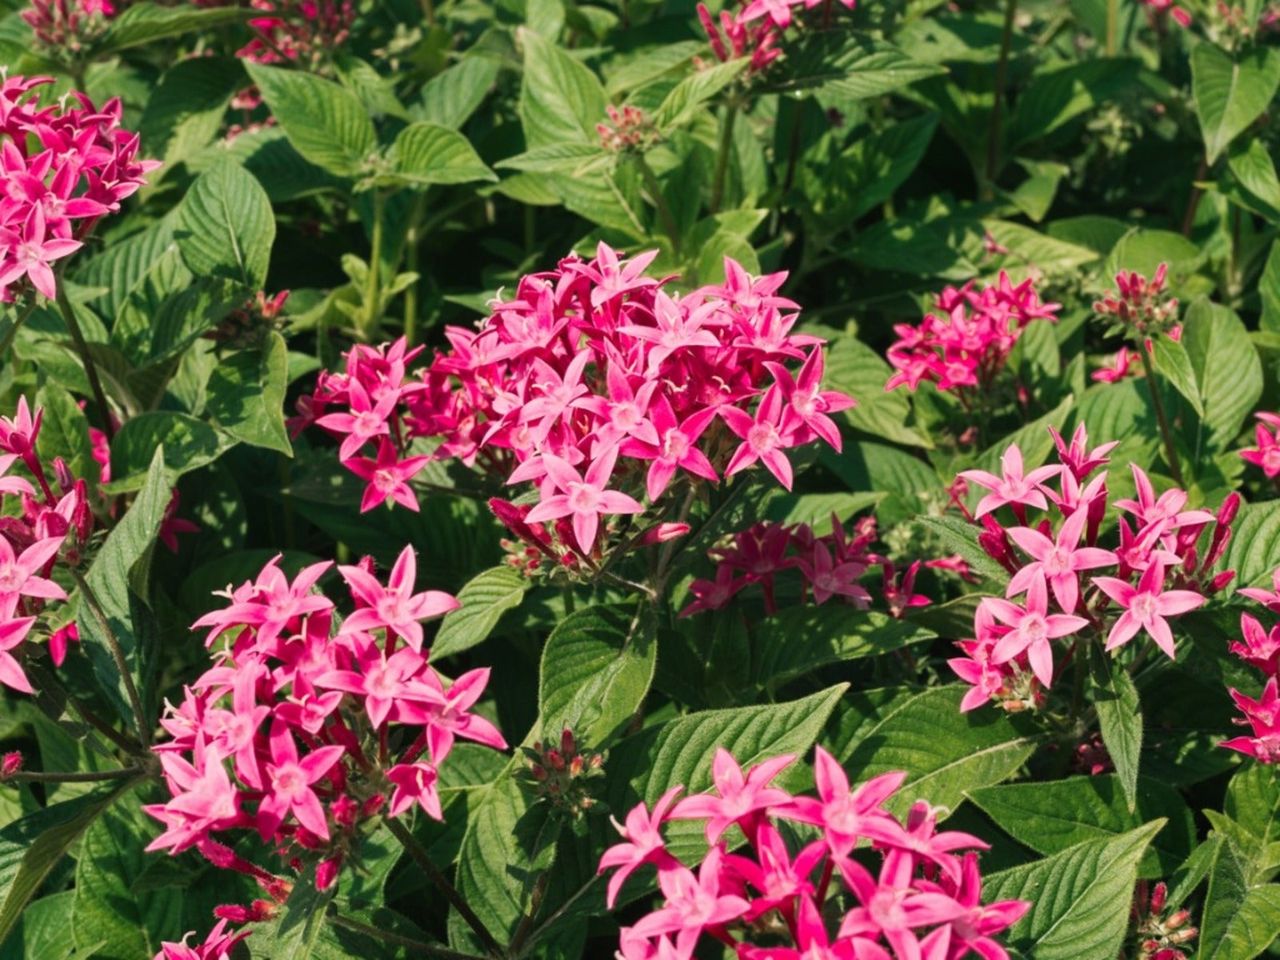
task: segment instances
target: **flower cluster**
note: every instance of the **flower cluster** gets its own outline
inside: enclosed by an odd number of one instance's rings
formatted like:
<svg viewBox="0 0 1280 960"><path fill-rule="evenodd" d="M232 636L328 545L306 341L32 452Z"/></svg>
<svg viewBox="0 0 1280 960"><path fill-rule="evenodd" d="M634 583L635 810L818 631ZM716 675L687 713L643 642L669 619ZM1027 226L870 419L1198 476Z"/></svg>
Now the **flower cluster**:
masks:
<svg viewBox="0 0 1280 960"><path fill-rule="evenodd" d="M651 808L639 803L617 827L625 841L605 851L598 870L613 870L606 898L611 909L628 877L647 864L655 867L663 905L621 930L618 960L689 960L702 940L716 940L745 960L808 960L812 958L960 958L975 952L988 960L1007 960L1007 953L994 937L1016 922L1031 905L1018 899L984 905L977 851L988 845L966 832L937 832L938 811L923 802L914 804L904 823L885 809L885 803L901 787L905 773L885 773L853 789L838 761L819 746L814 761L818 797L796 796L772 783L796 758L788 755L766 760L744 771L727 751L719 749L713 762L714 791L677 799L682 787L670 789ZM704 820L709 849L695 873L668 850L661 827L671 820ZM732 852L737 826L748 842L744 850ZM817 838L794 850L796 836ZM880 860L875 873L868 865L874 857Z"/></svg>
<svg viewBox="0 0 1280 960"><path fill-rule="evenodd" d="M1260 412L1254 415L1261 422L1256 425L1255 432L1256 447L1240 450L1240 455L1245 461L1261 468L1269 480L1280 475L1280 413Z"/></svg>
<svg viewBox="0 0 1280 960"><path fill-rule="evenodd" d="M231 933L227 929L228 920L222 918L211 930L203 942L193 947L186 942L194 933L189 933L179 942L162 942L161 949L153 960L229 960L236 945L248 937L248 932Z"/></svg>
<svg viewBox="0 0 1280 960"><path fill-rule="evenodd" d="M658 133L651 120L640 108L625 104L621 109L609 104L606 109L609 121L596 124L596 129L603 149L610 152L617 153L647 149L657 141Z"/></svg>
<svg viewBox="0 0 1280 960"><path fill-rule="evenodd" d="M1102 528L1108 512L1107 471L1102 470L1114 442L1090 450L1084 426L1078 427L1069 444L1053 430L1058 462L1026 472L1018 445L1010 445L1003 455L1001 476L974 469L960 473L959 482L975 484L987 490L970 518L984 527L977 539L984 551L1011 574L1006 598L984 597L975 614L974 637L959 644L966 656L949 661L955 673L972 686L961 707L968 711L994 698L1008 710L1036 706L1066 661L1055 663L1054 642L1086 632L1106 639L1105 650L1116 650L1143 632L1171 659L1176 652L1169 620L1198 607L1230 581L1232 572L1213 574L1213 568L1225 551L1240 497L1232 493L1217 513L1187 508L1188 493L1175 487L1158 495L1145 471L1131 464L1137 498L1114 501L1120 513L1113 532ZM1006 510L1017 523L1007 527L996 516ZM1201 549L1200 536L1212 526L1208 545ZM1073 640L1069 656L1084 655Z"/></svg>
<svg viewBox="0 0 1280 960"><path fill-rule="evenodd" d="M105 32L108 21L118 12L111 0L31 0L31 7L20 13L20 17L32 28L37 46L44 48L55 56L76 55Z"/></svg>
<svg viewBox="0 0 1280 960"><path fill-rule="evenodd" d="M85 480L74 478L60 457L47 469L35 451L44 413L38 406L33 415L25 397L20 397L13 418L0 417L0 498L6 500L0 522L0 684L27 694L35 693L14 652L27 641L49 600L67 600L65 590L50 578L59 561L70 567L80 566L85 556L94 527ZM63 664L69 642L79 640L73 622L51 630L49 653L56 666ZM20 462L35 482L7 473ZM21 506L12 510L8 497L18 496Z"/></svg>
<svg viewBox="0 0 1280 960"><path fill-rule="evenodd" d="M741 9L735 14L721 10L718 23L704 3L699 3L697 7L698 16L717 60L724 62L750 55L749 74L759 73L784 53L779 45L785 30L793 24L793 8L802 7L806 11L822 5L824 18L829 18L833 0L743 0ZM845 7L851 9L855 6L855 0L839 0Z"/></svg>
<svg viewBox="0 0 1280 960"><path fill-rule="evenodd" d="M869 608L872 596L861 582L871 568L878 565L882 571L881 595L894 615L901 615L906 608L928 605L929 598L912 592L921 561L913 562L900 578L892 561L871 549L878 536L874 516L862 517L854 523L852 535L847 534L837 515L831 516L832 533L818 537L808 524L789 525L765 520L733 535L727 543L710 549L709 556L718 563L713 580L696 579L689 588L695 599L682 610L681 616L724 608L733 597L746 588L758 584L762 590L766 612L773 615L779 609L776 575L791 570L799 571L801 603L810 597L817 606L836 596L861 609Z"/></svg>
<svg viewBox="0 0 1280 960"><path fill-rule="evenodd" d="M1187 954L1181 949L1198 936L1198 929L1190 924L1191 914L1186 909L1167 910L1168 887L1162 880L1151 887L1145 879L1138 882L1130 917L1138 943L1137 957L1141 960L1186 960Z"/></svg>
<svg viewBox="0 0 1280 960"><path fill-rule="evenodd" d="M1242 639L1231 644L1230 651L1263 675L1265 682L1260 698L1254 699L1233 688L1228 691L1244 716L1237 723L1250 728L1250 735L1231 738L1220 745L1239 752L1265 764L1280 763L1280 691L1278 687L1280 671L1280 622L1267 629L1250 613L1242 613L1240 622ZM1238 593L1261 604L1274 616L1280 616L1280 568L1273 573L1272 589L1241 587Z"/></svg>
<svg viewBox="0 0 1280 960"><path fill-rule="evenodd" d="M927 313L918 325L902 324L894 326L898 338L886 355L896 371L887 382L886 391L905 384L913 392L926 380L945 391L974 389L981 393L990 389L1027 324L1038 319L1055 321L1059 304L1042 302L1030 278L1015 286L1002 270L996 284L976 289L972 281L960 288L946 287L936 298L934 312Z"/></svg>
<svg viewBox="0 0 1280 960"><path fill-rule="evenodd" d="M0 236L0 302L12 302L20 291L19 282L26 277L38 292L51 300L57 295L53 263L75 252L97 219L120 208L120 202L138 190L158 162L138 159L139 137L121 127L122 104L115 98L97 109L85 94L74 92L57 104L42 109L37 105L38 88L53 81L48 77L0 77Z"/></svg>
<svg viewBox="0 0 1280 960"><path fill-rule="evenodd" d="M1174 0L1140 0L1148 9L1153 21L1168 15L1180 26L1184 28L1190 27L1192 20L1191 14L1183 7L1174 3Z"/></svg>
<svg viewBox="0 0 1280 960"><path fill-rule="evenodd" d="M295 62L313 66L347 41L355 16L354 0L250 0L250 6L263 14L250 20L249 25L256 35L236 53L238 57L265 64Z"/></svg>
<svg viewBox="0 0 1280 960"><path fill-rule="evenodd" d="M428 665L422 622L458 607L454 597L434 590L415 592L416 561L411 547L401 553L385 585L371 574L372 561L338 568L356 608L335 631L335 604L313 588L332 565L327 562L306 567L291 582L273 558L253 580L227 592L228 605L201 618L194 626L209 629L207 644L219 643L211 667L185 690L184 700L168 709L161 722L170 738L155 747L171 799L145 808L165 829L147 848L175 853L194 848L216 865L253 876L275 901L284 880L234 854L216 835L252 829L295 869L314 861L318 888L332 885L349 850L357 850L361 823L380 814L396 817L417 804L431 817L442 818L437 774L459 737L504 750L507 744L493 724L471 710L487 685L488 669L475 669L449 682ZM240 910L222 914L242 921L249 915Z"/></svg>
<svg viewBox="0 0 1280 960"><path fill-rule="evenodd" d="M369 483L362 507L367 510L388 498L414 509L416 502L407 481L428 462L427 454L409 454L414 438L434 438L436 457L456 457L512 484L535 483L539 494L536 505L495 503L500 518L536 554L570 566L593 556L608 517L643 513L640 496L658 504L677 478L713 482L761 463L788 489L793 477L786 450L820 438L839 450L841 433L830 415L853 405L852 398L822 388L824 361L821 339L791 332L798 316L796 304L776 294L786 274L755 278L727 259L725 282L674 296L645 271L655 252L624 260L603 242L591 261L568 256L555 270L521 278L512 300L493 302L494 312L475 330L451 326L445 333L452 347L413 378L404 371L419 350L406 350L403 340L383 349L357 345L347 356L346 372L322 374L313 393L300 399L295 429L314 423L340 439L339 459ZM673 536L673 528L658 525L648 539ZM360 455L372 445L375 457Z"/></svg>
<svg viewBox="0 0 1280 960"><path fill-rule="evenodd" d="M1178 322L1178 300L1166 295L1164 291L1168 269L1167 263L1160 263L1150 281L1141 274L1131 271L1118 273L1115 277L1115 291L1094 302L1093 310L1098 316L1111 319L1111 332L1124 334L1136 343L1140 341L1149 355L1153 350L1152 338L1164 334L1176 342L1181 339L1182 329ZM1143 359L1135 347L1121 346L1109 365L1091 373L1091 379L1100 382L1116 382L1130 376L1133 364Z"/></svg>

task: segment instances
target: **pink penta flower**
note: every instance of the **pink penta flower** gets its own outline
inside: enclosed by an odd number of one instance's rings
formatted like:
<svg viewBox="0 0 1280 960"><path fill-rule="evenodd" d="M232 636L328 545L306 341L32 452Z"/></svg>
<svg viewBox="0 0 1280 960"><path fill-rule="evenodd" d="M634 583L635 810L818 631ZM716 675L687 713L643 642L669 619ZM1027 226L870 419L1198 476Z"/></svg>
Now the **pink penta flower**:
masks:
<svg viewBox="0 0 1280 960"><path fill-rule="evenodd" d="M272 727L270 742L272 761L266 769L266 792L258 811L259 830L264 840L270 837L287 814L292 811L299 824L316 836L326 841L329 837L329 831L322 804L313 788L314 784L323 778L345 752L345 748L339 745L318 747L304 757L299 757L293 734L288 725L277 721Z"/></svg>
<svg viewBox="0 0 1280 960"><path fill-rule="evenodd" d="M839 857L846 857L861 836L888 843L897 842L903 829L883 808L883 804L900 788L906 778L906 773L898 771L882 774L851 790L848 778L843 768L832 754L819 746L815 748L814 769L818 797L795 797L787 808L787 814L794 819L823 828L831 853Z"/></svg>
<svg viewBox="0 0 1280 960"><path fill-rule="evenodd" d="M414 456L401 459L394 446L384 436L379 443L376 459L353 457L344 465L368 484L361 502L361 512L366 512L383 503L389 499L415 512L419 510L418 502L407 482L425 467L430 460L429 456Z"/></svg>
<svg viewBox="0 0 1280 960"><path fill-rule="evenodd" d="M1275 626L1268 632L1256 618L1249 614L1243 613L1240 622L1243 642L1233 641L1230 645L1231 652L1268 676L1276 675L1280 666L1280 626Z"/></svg>
<svg viewBox="0 0 1280 960"><path fill-rule="evenodd" d="M638 935L650 937L675 933L678 955L689 957L704 928L726 924L743 915L749 908L748 902L739 895L721 892L721 862L724 855L719 847L713 847L696 874L679 864L659 874L659 884L666 899L666 905L641 919L633 928Z"/></svg>
<svg viewBox="0 0 1280 960"><path fill-rule="evenodd" d="M1256 425L1255 439L1256 447L1241 449L1240 454L1242 459L1261 468L1269 479L1280 475L1280 414L1262 412L1255 415L1262 422Z"/></svg>
<svg viewBox="0 0 1280 960"><path fill-rule="evenodd" d="M651 411L650 428L654 433L656 442L651 443L636 439L624 443L620 451L630 457L651 461L646 478L646 493L651 502L656 502L668 486L678 467L682 467L692 474L714 482L719 478L709 459L696 445L701 436L715 418L715 408L705 408L687 417L683 423L679 423L667 397L661 397Z"/></svg>
<svg viewBox="0 0 1280 960"><path fill-rule="evenodd" d="M626 841L609 847L602 856L596 874L617 868L607 887L606 904L612 910L623 885L632 873L645 864L668 864L675 859L666 851L665 843L659 828L669 817L669 810L684 787L675 786L663 794L649 811L644 803L639 803L628 813L624 824L619 824L616 819L612 820L613 825Z"/></svg>
<svg viewBox="0 0 1280 960"><path fill-rule="evenodd" d="M348 389L350 412L325 414L316 421L318 426L346 435L339 448L339 460L348 461L368 442L378 437L388 435L390 430L388 419L399 398L398 392L388 390L375 404L359 380L351 379Z"/></svg>
<svg viewBox="0 0 1280 960"><path fill-rule="evenodd" d="M1143 629L1171 659L1175 656L1174 640L1166 617L1179 615L1202 606L1207 600L1204 596L1190 590L1163 590L1165 570L1162 561L1156 560L1147 567L1136 587L1122 580L1110 577L1093 577L1093 583L1125 611L1113 625L1108 635L1106 650L1112 650L1125 644Z"/></svg>
<svg viewBox="0 0 1280 960"><path fill-rule="evenodd" d="M416 803L433 819L443 820L443 812L437 788L438 774L434 764L420 763L398 764L387 771L387 777L395 786L388 813L396 817Z"/></svg>
<svg viewBox="0 0 1280 960"><path fill-rule="evenodd" d="M557 493L544 497L525 518L529 522L541 522L567 516L571 518L575 538L579 548L585 554L590 553L595 542L601 515L642 513L644 507L631 496L606 487L612 474L619 449L615 447L602 454L588 467L585 476L579 474L568 462L549 452L543 458L548 477Z"/></svg>
<svg viewBox="0 0 1280 960"><path fill-rule="evenodd" d="M824 354L820 348L813 348L795 378L780 364L771 361L767 365L782 391L786 405L784 416L795 422L790 425L802 434L806 432L820 437L839 453L842 448L842 439L837 425L829 415L854 407L857 402L851 397L838 391L820 389L825 370ZM803 442L802 437L797 437L797 442Z"/></svg>
<svg viewBox="0 0 1280 960"><path fill-rule="evenodd" d="M1192 524L1205 524L1214 520L1214 515L1206 510L1184 510L1188 497L1186 491L1175 488L1167 490L1157 497L1152 484L1146 473L1135 464L1130 464L1138 496L1136 500L1125 499L1116 501L1116 507L1135 516L1142 527L1148 527L1153 524L1165 522L1164 532L1170 532Z"/></svg>
<svg viewBox="0 0 1280 960"><path fill-rule="evenodd" d="M733 432L743 440L725 469L726 476L731 476L761 460L779 482L788 490L792 488L793 477L791 464L782 450L791 444L784 432L782 391L776 384L766 392L753 417L737 407L727 405L720 407L718 412Z"/></svg>
<svg viewBox="0 0 1280 960"><path fill-rule="evenodd" d="M1069 445L1055 427L1049 427L1060 460L1071 472L1077 480L1082 480L1096 469L1107 464L1110 452L1118 445L1119 441L1110 441L1090 450L1086 426L1082 423L1075 428Z"/></svg>
<svg viewBox="0 0 1280 960"><path fill-rule="evenodd" d="M1229 693L1244 715L1244 721L1235 721L1251 727L1251 736L1242 736L1222 742L1220 746L1248 755L1263 763L1271 764L1280 762L1280 685L1277 677L1273 676L1267 682L1259 699L1253 699L1232 688Z"/></svg>
<svg viewBox="0 0 1280 960"><path fill-rule="evenodd" d="M1007 590L1008 596L1014 596L1026 590L1037 576L1042 576L1047 580L1055 598L1063 611L1070 613L1075 610L1079 597L1078 575L1080 571L1118 565L1120 559L1111 551L1078 545L1088 519L1088 506L1082 506L1069 515L1054 541L1033 528L1015 527L1007 531L1013 542L1034 559L1012 577Z"/></svg>
<svg viewBox="0 0 1280 960"><path fill-rule="evenodd" d="M188 932L180 942L161 942L161 949L152 960L226 960L230 957L235 946L249 936L248 932L231 933L226 930L228 921L222 918L210 931L203 943L192 947L187 941L195 932Z"/></svg>
<svg viewBox="0 0 1280 960"><path fill-rule="evenodd" d="M998 476L978 469L962 471L959 476L991 491L981 499L974 514L974 518L979 518L1003 505L1010 504L1032 507L1043 510L1048 508L1043 489L1044 482L1060 474L1063 468L1059 465L1045 465L1025 474L1022 453L1017 444L1011 444L1001 457L1002 476Z"/></svg>
<svg viewBox="0 0 1280 960"><path fill-rule="evenodd" d="M64 538L60 536L38 540L17 555L7 538L0 536L0 611L7 609L12 610L19 597L65 600L67 595L59 585L37 573L56 556Z"/></svg>
<svg viewBox="0 0 1280 960"><path fill-rule="evenodd" d="M415 594L416 572L416 558L412 546L406 546L397 559L385 587L360 566L339 566L339 571L350 587L353 595L361 606L343 622L343 634L383 628L391 630L404 639L415 652L422 650L424 636L421 621L442 615L459 607L457 599L444 591L429 590Z"/></svg>
<svg viewBox="0 0 1280 960"><path fill-rule="evenodd" d="M768 785L797 758L791 755L775 757L751 768L745 775L737 762L727 750L718 747L713 760L713 778L718 796L703 794L690 796L678 803L671 813L672 819L706 819L706 835L708 843L715 843L724 832L735 823L748 827L768 807L790 802L791 796L785 791Z"/></svg>
<svg viewBox="0 0 1280 960"><path fill-rule="evenodd" d="M36 617L25 617L0 622L0 684L27 694L33 694L34 691L17 660L10 652L23 643L35 621Z"/></svg>
<svg viewBox="0 0 1280 960"><path fill-rule="evenodd" d="M1072 615L1048 613L1048 591L1045 576L1038 572L1030 580L1024 605L1020 606L1002 598L986 597L981 602L997 620L1011 628L998 639L991 655L995 663L1007 662L1024 653L1036 678L1045 686L1050 686L1053 678L1053 661L1051 640L1071 635L1088 625L1088 619Z"/></svg>
<svg viewBox="0 0 1280 960"><path fill-rule="evenodd" d="M34 205L20 226L8 227L0 224L0 250L4 250L4 257L0 261L0 289L3 289L24 276L28 277L37 291L50 300L55 299L57 294L55 275L50 263L73 253L83 245L80 241L49 236L46 231L46 222L42 206Z"/></svg>

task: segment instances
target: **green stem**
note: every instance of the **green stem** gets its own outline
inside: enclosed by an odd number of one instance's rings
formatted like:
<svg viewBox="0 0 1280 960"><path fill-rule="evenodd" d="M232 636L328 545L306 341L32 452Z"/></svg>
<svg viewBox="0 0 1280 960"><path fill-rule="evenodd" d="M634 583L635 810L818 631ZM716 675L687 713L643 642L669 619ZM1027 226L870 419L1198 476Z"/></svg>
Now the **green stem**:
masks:
<svg viewBox="0 0 1280 960"><path fill-rule="evenodd" d="M658 180L642 154L636 153L635 157L637 165L641 173L645 186L651 197L672 247L673 253L678 257L680 253L680 234L677 223L664 195Z"/></svg>
<svg viewBox="0 0 1280 960"><path fill-rule="evenodd" d="M407 828L397 820L390 817L384 817L384 822L417 865L445 897L476 935L492 958L504 957L504 952L496 940L449 880L435 867L426 851Z"/></svg>
<svg viewBox="0 0 1280 960"><path fill-rule="evenodd" d="M402 947L410 952L446 960L485 960L482 957L452 950L444 946L417 940L337 914L329 914L328 919L337 925L396 946Z"/></svg>
<svg viewBox="0 0 1280 960"><path fill-rule="evenodd" d="M375 190L373 196L373 207L371 233L371 249L366 280L365 305L366 309L365 329L361 331L367 342L375 340L381 315L379 275L383 240L383 219L385 200L385 194L380 190Z"/></svg>
<svg viewBox="0 0 1280 960"><path fill-rule="evenodd" d="M62 783L90 783L133 778L143 775L146 771L143 767L135 766L115 770L86 772L56 772L18 771L2 779L7 782Z"/></svg>
<svg viewBox="0 0 1280 960"><path fill-rule="evenodd" d="M999 170L1002 117L1008 72L1008 66L1017 6L1017 0L1006 0L1006 5L1000 51L995 75L994 99L989 127L984 181L980 191L983 199L991 199L994 195L994 183Z"/></svg>
<svg viewBox="0 0 1280 960"><path fill-rule="evenodd" d="M87 343L76 318L74 310L66 296L65 289L59 276L56 294L56 302L64 319L83 364L95 401L99 408L104 432L109 443L114 436L111 412Z"/></svg>
<svg viewBox="0 0 1280 960"><path fill-rule="evenodd" d="M1119 0L1107 0L1105 51L1107 58L1115 57L1117 50L1119 7Z"/></svg>
<svg viewBox="0 0 1280 960"><path fill-rule="evenodd" d="M1165 456L1174 480L1181 486L1185 486L1179 460L1173 443L1172 434L1156 379L1154 367L1149 353L1144 344L1139 344L1137 348L1142 358L1144 370L1163 441Z"/></svg>
<svg viewBox="0 0 1280 960"><path fill-rule="evenodd" d="M0 357L7 357L18 332L23 325L33 312L37 304L34 294L31 300L15 319L0 344Z"/></svg>
<svg viewBox="0 0 1280 960"><path fill-rule="evenodd" d="M1201 157L1189 196L1181 227L1182 236L1189 238L1193 230L1198 207L1204 191L1196 185L1196 181L1202 181L1207 177L1209 166L1206 158Z"/></svg>
<svg viewBox="0 0 1280 960"><path fill-rule="evenodd" d="M422 221L425 214L426 194L421 192L415 199L413 211L406 231L405 250L405 269L411 272L417 271L420 244L422 235ZM405 291L404 319L404 328L403 332L409 347L416 345L418 330L418 292L419 280L415 279Z"/></svg>
<svg viewBox="0 0 1280 960"><path fill-rule="evenodd" d="M135 723L139 742L143 748L149 750L151 745L151 731L147 725L141 699L122 648L107 617L94 593L78 570L71 569L71 575L77 586L85 603L98 622L124 684L129 701L135 715Z"/></svg>
<svg viewBox="0 0 1280 960"><path fill-rule="evenodd" d="M26 663L25 669L37 688L44 692L60 696L62 705L70 708L82 722L96 730L117 747L130 755L139 756L149 756L137 741L114 728L66 690L53 674L44 670L42 666L32 663Z"/></svg>
<svg viewBox="0 0 1280 960"><path fill-rule="evenodd" d="M714 215L719 212L722 203L729 162L732 153L734 128L738 110L735 103L729 103L726 107L725 115L723 120L710 201L709 212Z"/></svg>

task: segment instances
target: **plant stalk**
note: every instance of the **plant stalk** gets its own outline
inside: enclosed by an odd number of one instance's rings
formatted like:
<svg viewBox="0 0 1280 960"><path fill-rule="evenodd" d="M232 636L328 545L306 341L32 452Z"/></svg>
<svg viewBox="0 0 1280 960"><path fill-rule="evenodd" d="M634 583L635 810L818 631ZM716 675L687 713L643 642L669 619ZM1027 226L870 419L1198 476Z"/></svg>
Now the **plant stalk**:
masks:
<svg viewBox="0 0 1280 960"><path fill-rule="evenodd" d="M87 344L59 276L56 295L56 302L66 323L84 367L95 401L99 408L102 419L103 431L109 443L114 437L114 428L112 423L111 410Z"/></svg>
<svg viewBox="0 0 1280 960"><path fill-rule="evenodd" d="M1108 58L1115 57L1117 50L1119 9L1119 0L1107 0L1106 21L1105 54Z"/></svg>
<svg viewBox="0 0 1280 960"><path fill-rule="evenodd" d="M504 956L504 952L496 940L449 880L432 863L427 852L405 826L394 818L384 816L384 822L416 864L440 891L482 942L491 957L500 958Z"/></svg>
<svg viewBox="0 0 1280 960"><path fill-rule="evenodd" d="M680 253L680 233L677 223L658 181L651 168L642 154L638 153L634 156L645 185L656 208L664 230L672 246L673 253L678 257Z"/></svg>
<svg viewBox="0 0 1280 960"><path fill-rule="evenodd" d="M446 960L485 960L475 955L456 951L444 946L417 940L379 928L339 914L330 914L328 919L337 925L396 946L402 947L410 952Z"/></svg>
<svg viewBox="0 0 1280 960"><path fill-rule="evenodd" d="M366 280L365 303L366 311L365 328L362 332L366 341L375 340L381 313L380 294L380 263L382 254L385 195L381 190L375 189L373 196L373 207L371 233L371 249Z"/></svg>
<svg viewBox="0 0 1280 960"><path fill-rule="evenodd" d="M994 99L988 133L987 153L984 180L980 191L983 199L990 199L994 194L995 179L999 171L1001 132L1005 92L1008 74L1008 66L1017 6L1017 0L1007 0L999 55L995 76Z"/></svg>
<svg viewBox="0 0 1280 960"><path fill-rule="evenodd" d="M6 782L63 783L90 783L132 778L145 774L146 770L138 765L115 770L86 772L58 772L18 771L2 779Z"/></svg>
<svg viewBox="0 0 1280 960"><path fill-rule="evenodd" d="M722 204L730 157L732 156L734 127L738 111L735 103L729 103L726 107L725 115L722 123L720 140L709 207L709 212L713 215L719 212Z"/></svg>
<svg viewBox="0 0 1280 960"><path fill-rule="evenodd" d="M147 725L141 699L122 648L98 599L78 570L72 569L71 573L84 601L99 624L120 674L133 711L139 742L144 749L149 750L151 746L151 732Z"/></svg>
<svg viewBox="0 0 1280 960"><path fill-rule="evenodd" d="M1171 431L1155 376L1155 369L1145 344L1140 344L1138 349L1142 357L1144 370L1163 441L1165 456L1174 480L1181 486L1185 486L1179 460L1173 443Z"/></svg>

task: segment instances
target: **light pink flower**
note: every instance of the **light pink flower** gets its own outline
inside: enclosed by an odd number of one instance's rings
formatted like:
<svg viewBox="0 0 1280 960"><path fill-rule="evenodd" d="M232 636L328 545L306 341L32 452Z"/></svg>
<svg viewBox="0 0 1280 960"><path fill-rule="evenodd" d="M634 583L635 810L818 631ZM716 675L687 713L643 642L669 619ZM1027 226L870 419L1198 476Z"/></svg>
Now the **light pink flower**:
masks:
<svg viewBox="0 0 1280 960"><path fill-rule="evenodd" d="M1105 648L1109 651L1125 644L1143 629L1171 659L1175 656L1174 640L1166 617L1179 615L1202 606L1207 600L1204 596L1190 590L1163 590L1165 571L1163 563L1157 559L1147 567L1136 587L1122 580L1109 577L1093 577L1093 583L1126 611L1112 625Z"/></svg>
<svg viewBox="0 0 1280 960"><path fill-rule="evenodd" d="M991 491L981 499L974 514L976 519L1004 505L1011 504L1034 507L1043 510L1049 508L1043 490L1045 481L1060 474L1063 468L1057 465L1045 465L1025 474L1021 449L1015 444L1011 444L1001 457L1002 476L998 476L976 469L963 471L958 475Z"/></svg>

